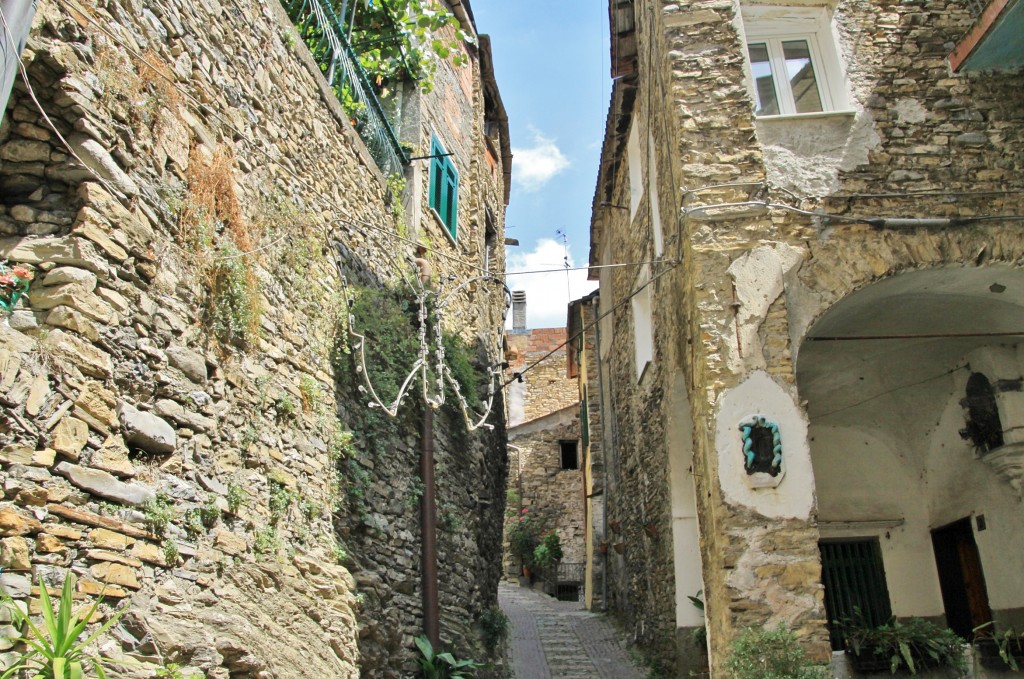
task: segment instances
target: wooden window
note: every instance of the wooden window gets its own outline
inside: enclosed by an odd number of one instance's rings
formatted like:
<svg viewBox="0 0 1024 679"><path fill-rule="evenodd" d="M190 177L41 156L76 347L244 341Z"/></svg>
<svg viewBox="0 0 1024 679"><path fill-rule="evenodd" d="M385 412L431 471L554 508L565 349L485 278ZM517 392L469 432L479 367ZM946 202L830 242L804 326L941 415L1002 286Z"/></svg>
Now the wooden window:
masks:
<svg viewBox="0 0 1024 679"><path fill-rule="evenodd" d="M453 162L446 152L438 139L434 135L431 145L431 161L429 183L429 206L438 216L453 240L457 240L458 173Z"/></svg>
<svg viewBox="0 0 1024 679"><path fill-rule="evenodd" d="M559 442L561 467L562 470L574 470L579 469L578 450L577 440L564 440Z"/></svg>
<svg viewBox="0 0 1024 679"><path fill-rule="evenodd" d="M822 576L828 625L833 650L843 650L845 642L842 632L842 621L855 621L861 626L874 627L888 622L892 614L878 538L862 538L843 541L824 541L819 544L822 562Z"/></svg>

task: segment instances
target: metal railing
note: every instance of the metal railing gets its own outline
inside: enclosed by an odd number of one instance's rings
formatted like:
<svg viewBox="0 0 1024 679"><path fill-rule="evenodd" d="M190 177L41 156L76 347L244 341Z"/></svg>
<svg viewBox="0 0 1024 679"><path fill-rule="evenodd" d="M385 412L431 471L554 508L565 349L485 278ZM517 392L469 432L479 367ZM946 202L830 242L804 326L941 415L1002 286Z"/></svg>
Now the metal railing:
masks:
<svg viewBox="0 0 1024 679"><path fill-rule="evenodd" d="M548 568L543 571L543 576L545 583L545 590L550 594L563 601L582 601L583 583L585 571L585 563L579 562L559 562L556 567Z"/></svg>
<svg viewBox="0 0 1024 679"><path fill-rule="evenodd" d="M301 40L305 43L346 113L351 117L358 132L384 176L399 174L408 160L398 141L393 128L386 116L382 105L345 36L344 26L326 0L281 0L283 6L297 30Z"/></svg>

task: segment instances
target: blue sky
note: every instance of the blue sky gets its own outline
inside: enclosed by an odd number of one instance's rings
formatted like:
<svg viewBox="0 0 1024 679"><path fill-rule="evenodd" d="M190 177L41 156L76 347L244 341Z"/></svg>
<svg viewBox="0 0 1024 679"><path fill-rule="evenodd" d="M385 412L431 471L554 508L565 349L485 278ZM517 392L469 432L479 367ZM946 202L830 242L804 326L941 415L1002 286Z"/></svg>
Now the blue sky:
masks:
<svg viewBox="0 0 1024 679"><path fill-rule="evenodd" d="M509 271L561 268L566 251L557 230L566 232L571 265L585 266L589 249L589 221L610 90L607 3L601 0L471 0L478 31L490 35L497 82L508 114L513 157L513 184L506 219L506 236L520 240L520 246L507 248ZM597 284L586 280L586 271L571 273L568 291L565 273L508 277L509 288L527 291L527 322L530 327L564 327L567 301L587 294Z"/></svg>

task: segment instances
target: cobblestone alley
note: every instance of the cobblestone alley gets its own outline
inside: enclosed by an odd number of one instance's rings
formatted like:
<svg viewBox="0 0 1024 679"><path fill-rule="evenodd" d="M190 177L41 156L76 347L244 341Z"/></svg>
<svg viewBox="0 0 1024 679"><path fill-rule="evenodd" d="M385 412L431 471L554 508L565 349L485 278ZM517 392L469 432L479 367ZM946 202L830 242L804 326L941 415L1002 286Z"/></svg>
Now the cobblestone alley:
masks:
<svg viewBox="0 0 1024 679"><path fill-rule="evenodd" d="M581 603L558 601L539 592L503 583L499 587L499 604L511 621L510 635L513 672L516 679L642 679L646 673L633 663L625 649L621 633L606 616L585 610Z"/></svg>

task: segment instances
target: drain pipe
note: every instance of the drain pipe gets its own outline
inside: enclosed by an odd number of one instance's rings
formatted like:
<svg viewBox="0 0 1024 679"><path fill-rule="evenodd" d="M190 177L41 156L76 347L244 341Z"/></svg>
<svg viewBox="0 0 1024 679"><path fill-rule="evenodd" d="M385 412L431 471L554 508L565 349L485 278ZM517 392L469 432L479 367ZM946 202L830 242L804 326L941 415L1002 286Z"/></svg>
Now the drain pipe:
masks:
<svg viewBox="0 0 1024 679"><path fill-rule="evenodd" d="M420 475L424 490L421 496L422 582L422 598L424 622L424 634L436 649L439 645L439 608L437 560L435 475L434 456L433 423L434 415L432 406L428 403L424 403L421 442Z"/></svg>
<svg viewBox="0 0 1024 679"><path fill-rule="evenodd" d="M605 435L607 422L605 418L603 379L601 356L601 346L600 317L594 324L596 345L595 362L597 371L599 407L601 422L601 447L603 471L602 478L602 500L604 504L602 515L602 537L607 543L608 535L608 481L607 446L610 442ZM603 564L602 571L602 611L608 611L607 597L608 575L608 554L606 550L602 555ZM597 310L600 311L600 296L596 296L598 304Z"/></svg>

